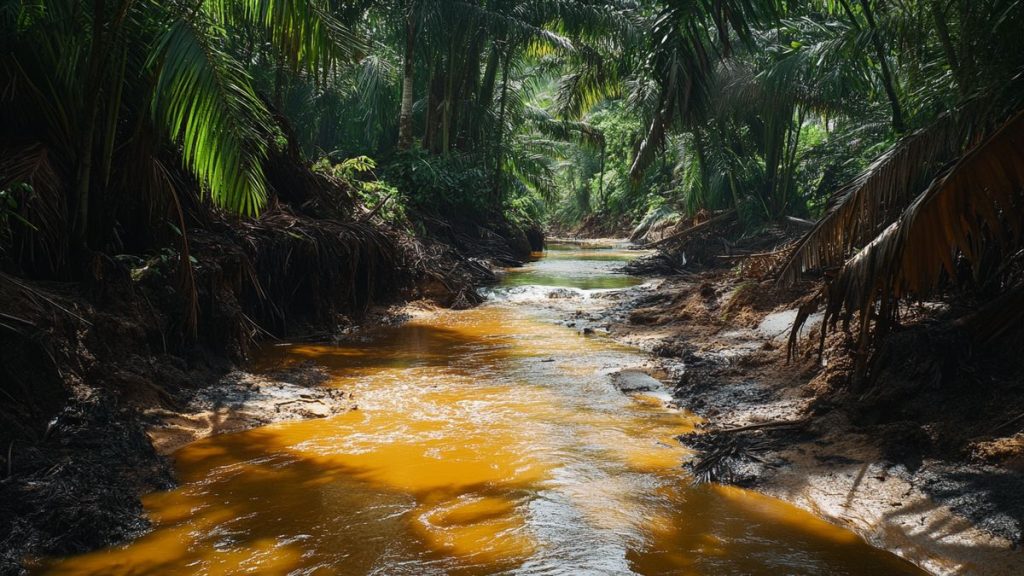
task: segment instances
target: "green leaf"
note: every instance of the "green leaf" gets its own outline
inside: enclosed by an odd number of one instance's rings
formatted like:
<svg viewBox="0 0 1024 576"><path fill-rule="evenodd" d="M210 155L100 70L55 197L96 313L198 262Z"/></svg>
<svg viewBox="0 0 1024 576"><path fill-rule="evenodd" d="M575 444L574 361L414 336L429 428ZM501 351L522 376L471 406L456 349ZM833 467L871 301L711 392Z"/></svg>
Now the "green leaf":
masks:
<svg viewBox="0 0 1024 576"><path fill-rule="evenodd" d="M262 163L266 156L266 144L260 132L269 133L272 122L269 113L252 88L249 78L240 65L216 44L209 35L185 20L177 20L158 40L153 62L160 66L153 108L154 115L168 130L172 138L181 145L184 163L199 180L215 204L240 214L256 215L265 203L267 193Z"/></svg>

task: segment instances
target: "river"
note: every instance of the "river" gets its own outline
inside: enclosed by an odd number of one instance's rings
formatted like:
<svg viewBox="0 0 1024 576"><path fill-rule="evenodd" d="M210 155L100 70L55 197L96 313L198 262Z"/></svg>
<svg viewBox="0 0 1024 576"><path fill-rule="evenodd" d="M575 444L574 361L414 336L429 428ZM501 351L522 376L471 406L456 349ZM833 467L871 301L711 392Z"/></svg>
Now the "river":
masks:
<svg viewBox="0 0 1024 576"><path fill-rule="evenodd" d="M692 487L680 465L687 452L673 437L692 430L698 419L687 412L666 407L664 391L626 396L611 383L616 370L646 365L644 355L599 335L584 335L560 322L570 311L602 306L601 292L641 282L612 270L635 253L616 249L581 249L563 246L523 269L509 272L486 304L471 310L424 313L399 326L376 328L343 345L292 344L268 347L257 365L267 371L310 360L329 369L332 385L354 393L359 409L326 419L283 423L196 441L173 454L181 487L143 498L155 530L130 544L49 563L40 574L342 574L346 575L519 574L528 575L653 574L918 574L912 565L792 506L742 489L710 485Z"/></svg>

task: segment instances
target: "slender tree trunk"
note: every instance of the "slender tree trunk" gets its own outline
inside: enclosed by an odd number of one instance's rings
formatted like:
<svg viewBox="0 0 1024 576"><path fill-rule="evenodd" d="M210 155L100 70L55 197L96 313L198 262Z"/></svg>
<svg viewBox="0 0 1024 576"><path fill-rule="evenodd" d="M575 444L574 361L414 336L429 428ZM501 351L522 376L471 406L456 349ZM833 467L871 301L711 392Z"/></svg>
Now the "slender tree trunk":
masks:
<svg viewBox="0 0 1024 576"><path fill-rule="evenodd" d="M768 188L766 198L762 201L769 206L766 216L771 219L774 214L782 186L780 173L784 168L787 141L786 136L792 124L792 109L786 123L780 122L776 115L769 115L765 124L765 166Z"/></svg>
<svg viewBox="0 0 1024 576"><path fill-rule="evenodd" d="M506 46L502 64L502 86L500 100L500 107L497 130L498 128L495 151L494 191L494 200L500 204L502 199L501 180L501 165L503 141L505 126L505 120L507 104L508 80L511 56L511 46Z"/></svg>
<svg viewBox="0 0 1024 576"><path fill-rule="evenodd" d="M467 58L462 67L457 92L464 97L455 100L453 112L453 131L455 138L453 146L457 148L465 148L468 140L472 138L470 132L473 121L471 110L467 109L466 104L470 99L476 100L478 96L481 45L485 37L483 31L477 31L472 37L469 43Z"/></svg>
<svg viewBox="0 0 1024 576"><path fill-rule="evenodd" d="M606 145L602 141L601 148L599 180L599 195L601 199L603 211L607 214L608 210L608 205L604 190L604 183L606 152Z"/></svg>
<svg viewBox="0 0 1024 576"><path fill-rule="evenodd" d="M500 58L500 53L497 45L492 43L488 56L486 65L484 71L477 100L477 108L480 110L488 110L493 102L496 80ZM474 138L479 142L483 142L486 136L483 129L484 122L477 122L475 127L471 128L473 130Z"/></svg>
<svg viewBox="0 0 1024 576"><path fill-rule="evenodd" d="M699 205L710 208L708 205L707 191L709 187L709 177L707 163L707 154L703 140L703 135L702 131L699 127L695 129L693 136L694 147L698 164L698 170L700 181L700 197L699 202L690 201L686 207L689 212L696 212L695 208Z"/></svg>
<svg viewBox="0 0 1024 576"><path fill-rule="evenodd" d="M93 0L93 24L87 76L85 80L85 98L83 104L84 123L80 135L75 181L76 213L73 220L72 235L75 251L86 251L89 247L90 192L93 175L94 152L100 103L101 77L104 67L102 61L105 55L106 17L104 0Z"/></svg>
<svg viewBox="0 0 1024 576"><path fill-rule="evenodd" d="M80 146L78 153L79 161L76 172L76 191L75 196L78 203L72 231L76 249L83 250L89 248L89 241L90 193L93 163L93 155L97 118L98 114L95 109L95 102L86 102L87 113L84 127L82 132ZM90 97L90 101L95 99Z"/></svg>
<svg viewBox="0 0 1024 576"><path fill-rule="evenodd" d="M432 153L439 153L439 139L437 135L441 128L442 120L441 115L443 91L443 71L439 71L442 67L440 61L434 61L431 65L427 82L426 111L423 147Z"/></svg>
<svg viewBox="0 0 1024 576"><path fill-rule="evenodd" d="M450 40L447 67L444 82L444 94L442 104L442 116L441 149L443 154L447 155L450 149L451 141L452 113L452 101L454 97L455 57L455 40L454 37Z"/></svg>
<svg viewBox="0 0 1024 576"><path fill-rule="evenodd" d="M478 101L479 107L484 108L489 107L492 101L497 73L500 57L500 52L497 47L492 45L487 62L481 85Z"/></svg>
<svg viewBox="0 0 1024 576"><path fill-rule="evenodd" d="M399 134L398 145L401 150L408 150L412 144L412 118L414 82L414 62L416 33L414 16L415 0L408 0L405 18L405 43L403 65L403 74L401 108L399 122Z"/></svg>
<svg viewBox="0 0 1024 576"><path fill-rule="evenodd" d="M773 217L781 217L785 215L789 205L789 201L792 194L793 183L796 165L796 159L802 130L802 126L804 118L804 112L802 109L797 111L797 119L795 125L791 126L787 138L787 155L784 161L783 171L783 182L782 193L778 195L779 204Z"/></svg>
<svg viewBox="0 0 1024 576"><path fill-rule="evenodd" d="M965 98L968 91L968 86L966 81L962 75L962 69L953 44L944 10L938 0L930 0L929 5L930 11L933 18L943 51L950 69L957 84L958 92L961 98Z"/></svg>
<svg viewBox="0 0 1024 576"><path fill-rule="evenodd" d="M900 133L905 132L905 126L902 109L896 88L895 80L892 74L884 44L879 34L869 0L861 0L861 6L871 34L872 43L879 61L879 65L885 92L889 101L892 112L892 125L895 132Z"/></svg>

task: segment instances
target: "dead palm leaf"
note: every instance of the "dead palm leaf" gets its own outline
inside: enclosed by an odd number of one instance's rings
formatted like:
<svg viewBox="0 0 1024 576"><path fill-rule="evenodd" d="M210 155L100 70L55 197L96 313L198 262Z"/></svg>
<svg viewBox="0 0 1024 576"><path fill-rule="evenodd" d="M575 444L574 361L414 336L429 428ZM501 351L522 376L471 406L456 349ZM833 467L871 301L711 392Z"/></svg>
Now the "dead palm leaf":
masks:
<svg viewBox="0 0 1024 576"><path fill-rule="evenodd" d="M898 220L889 226L846 264L828 288L826 322L849 321L854 314L860 314L861 347L865 346L872 319L876 320L876 328L885 328L895 315L895 303L903 297L926 298L946 280L958 281L958 262L969 264L976 276L984 251L995 249L1008 253L1020 246L1024 229L1024 111L1019 111L990 136L972 147L913 201Z"/></svg>
<svg viewBox="0 0 1024 576"><path fill-rule="evenodd" d="M824 216L798 243L781 272L782 282L793 283L805 271L839 265L856 249L862 247L899 216L915 198L915 193L923 188L962 148L964 130L952 115L945 115L928 127L906 137L872 163L863 173L832 196Z"/></svg>

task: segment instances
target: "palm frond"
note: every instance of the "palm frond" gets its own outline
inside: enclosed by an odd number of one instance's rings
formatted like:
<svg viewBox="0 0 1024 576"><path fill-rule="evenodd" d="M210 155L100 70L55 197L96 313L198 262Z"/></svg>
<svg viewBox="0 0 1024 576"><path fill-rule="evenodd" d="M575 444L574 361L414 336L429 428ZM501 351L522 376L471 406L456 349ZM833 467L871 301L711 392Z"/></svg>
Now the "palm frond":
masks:
<svg viewBox="0 0 1024 576"><path fill-rule="evenodd" d="M12 192L21 184L20 190L14 195L17 202L17 218L30 229L26 230L25 239L20 246L26 261L39 265L45 264L55 271L65 262L68 249L66 234L68 213L64 191L65 179L47 147L41 144L32 144L8 149L0 149L0 189Z"/></svg>
<svg viewBox="0 0 1024 576"><path fill-rule="evenodd" d="M586 49L587 57L577 58L577 64L567 73L560 77L557 97L559 114L565 117L574 118L580 117L602 100L617 97L620 93L620 84L613 68L606 65L602 57Z"/></svg>
<svg viewBox="0 0 1024 576"><path fill-rule="evenodd" d="M287 58L292 67L305 66L312 74L327 74L337 63L358 60L368 49L366 42L352 29L336 19L330 12L329 5L321 0L207 0L202 6L215 21L230 24L250 23L262 30L276 49Z"/></svg>
<svg viewBox="0 0 1024 576"><path fill-rule="evenodd" d="M782 279L787 282L795 281L803 271L836 265L844 261L853 249L861 247L877 235L881 229L893 221L914 199L916 195L961 148L964 139L962 128L953 116L947 114L928 127L906 137L875 160L863 173L832 196L824 216L798 243L782 271Z"/></svg>
<svg viewBox="0 0 1024 576"><path fill-rule="evenodd" d="M833 322L841 316L848 321L854 313L860 313L861 335L866 334L873 318L885 323L895 313L894 299L905 297L925 298L934 292L944 279L956 280L960 272L958 261L970 265L976 270L986 249L996 247L1007 253L1020 246L1024 232L1024 110L1007 121L990 137L975 145L913 201L899 219L888 227L847 263L829 287L826 318Z"/></svg>
<svg viewBox="0 0 1024 576"><path fill-rule="evenodd" d="M255 215L265 203L267 193L262 164L266 156L266 145L261 130L267 130L272 123L269 113L250 85L250 79L238 63L186 20L177 20L159 39L152 63L159 67L153 110L155 116L166 128L173 139L181 144L184 163L200 181L215 203L238 213Z"/></svg>
<svg viewBox="0 0 1024 576"><path fill-rule="evenodd" d="M524 109L523 114L533 128L543 134L565 141L572 141L599 150L605 145L605 135L597 128L586 122L556 119L545 110L534 105L527 105Z"/></svg>
<svg viewBox="0 0 1024 576"><path fill-rule="evenodd" d="M365 111L365 122L367 135L377 134L386 127L394 124L397 115L399 78L394 66L387 60L377 55L370 55L361 61L357 79L357 85L360 108Z"/></svg>

